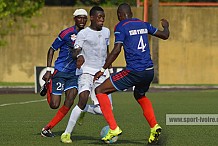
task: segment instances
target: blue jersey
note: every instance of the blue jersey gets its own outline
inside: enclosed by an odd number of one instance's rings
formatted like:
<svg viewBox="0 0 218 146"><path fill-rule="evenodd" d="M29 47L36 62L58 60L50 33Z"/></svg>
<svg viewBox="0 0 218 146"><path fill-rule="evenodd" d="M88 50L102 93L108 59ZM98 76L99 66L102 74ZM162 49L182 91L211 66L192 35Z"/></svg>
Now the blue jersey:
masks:
<svg viewBox="0 0 218 146"><path fill-rule="evenodd" d="M126 67L127 70L138 71L142 71L148 68L153 67L153 63L151 59L148 36L148 34L154 35L157 31L158 29L152 26L150 23L144 22L136 18L131 18L133 19L126 19L122 21L121 21L116 25L114 35L115 33L115 43L122 43L124 47L125 58L127 66Z"/></svg>
<svg viewBox="0 0 218 146"><path fill-rule="evenodd" d="M61 72L75 72L76 68L76 60L73 60L72 55L72 51L76 38L77 33L76 26L72 26L60 32L60 33L53 43L51 47L56 51L59 49L60 49L58 58L57 59L55 62L55 69L56 69Z"/></svg>

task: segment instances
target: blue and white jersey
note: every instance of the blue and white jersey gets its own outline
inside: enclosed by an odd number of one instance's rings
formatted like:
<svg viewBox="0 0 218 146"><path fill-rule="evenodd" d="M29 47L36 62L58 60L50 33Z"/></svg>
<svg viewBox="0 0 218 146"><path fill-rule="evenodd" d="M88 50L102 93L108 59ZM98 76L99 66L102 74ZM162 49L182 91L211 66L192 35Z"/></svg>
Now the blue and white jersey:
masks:
<svg viewBox="0 0 218 146"><path fill-rule="evenodd" d="M76 68L76 60L73 60L72 55L72 49L73 49L76 38L77 33L76 26L72 26L60 32L60 33L53 43L51 47L56 51L59 49L59 55L56 61L55 62L55 69L62 72L75 72Z"/></svg>
<svg viewBox="0 0 218 146"><path fill-rule="evenodd" d="M153 66L153 63L151 59L148 36L148 34L154 35L157 31L158 29L154 27L149 23L143 21L136 18L131 18L133 19L126 19L122 21L119 22L115 27L114 33L115 35L115 43L122 43L124 47L124 50L126 62L127 66L126 67L127 70L138 71L142 71Z"/></svg>

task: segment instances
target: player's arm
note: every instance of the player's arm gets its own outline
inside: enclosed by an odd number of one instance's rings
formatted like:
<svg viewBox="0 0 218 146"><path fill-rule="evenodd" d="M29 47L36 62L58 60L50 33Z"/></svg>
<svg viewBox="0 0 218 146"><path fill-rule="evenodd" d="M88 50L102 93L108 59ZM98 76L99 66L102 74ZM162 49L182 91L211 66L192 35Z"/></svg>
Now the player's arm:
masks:
<svg viewBox="0 0 218 146"><path fill-rule="evenodd" d="M82 48L80 47L75 47L73 50L73 59L77 60L76 65L78 66L76 67L80 69L83 64L85 61L85 60L81 52L82 50Z"/></svg>
<svg viewBox="0 0 218 146"><path fill-rule="evenodd" d="M105 69L109 68L109 67L114 61L118 56L120 54L121 50L123 44L121 43L116 43L115 42L114 47L112 51L107 58L105 63L101 70L95 74L94 79L94 81L98 79L98 78L104 74Z"/></svg>
<svg viewBox="0 0 218 146"><path fill-rule="evenodd" d="M165 19L161 19L161 24L163 28L162 32L161 30L157 30L157 32L153 35L164 40L168 39L170 34L169 27L169 22Z"/></svg>
<svg viewBox="0 0 218 146"><path fill-rule="evenodd" d="M47 54L47 65L46 72L43 77L42 79L47 83L51 77L51 73L52 69L51 67L54 54L54 50L55 51L52 47L50 47Z"/></svg>
<svg viewBox="0 0 218 146"><path fill-rule="evenodd" d="M113 72L112 63L108 68L109 73L112 74ZM107 58L109 55L109 46L107 46Z"/></svg>
<svg viewBox="0 0 218 146"><path fill-rule="evenodd" d="M83 54L81 54L82 48L80 47L76 47L76 45L72 51L73 57L72 55L73 59L77 60L76 59L81 55Z"/></svg>
<svg viewBox="0 0 218 146"><path fill-rule="evenodd" d="M120 54L121 50L123 44L121 43L116 43L115 42L114 47L111 53L109 54L103 67L105 69L109 67L115 60L118 56Z"/></svg>
<svg viewBox="0 0 218 146"><path fill-rule="evenodd" d="M86 36L80 31L77 35L77 39L75 40L73 52L73 59L77 60L77 68L78 68L80 69L83 64L85 61L85 60L82 53L82 49L85 39L86 41Z"/></svg>

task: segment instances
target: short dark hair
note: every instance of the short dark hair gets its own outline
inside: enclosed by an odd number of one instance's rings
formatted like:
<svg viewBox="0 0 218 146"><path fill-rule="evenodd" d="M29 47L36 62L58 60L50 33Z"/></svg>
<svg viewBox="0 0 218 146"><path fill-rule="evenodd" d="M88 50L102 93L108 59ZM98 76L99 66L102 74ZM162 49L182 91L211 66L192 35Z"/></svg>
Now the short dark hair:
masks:
<svg viewBox="0 0 218 146"><path fill-rule="evenodd" d="M101 11L104 12L104 10L99 6L95 6L91 8L90 12L90 16L91 16L95 15L97 11Z"/></svg>
<svg viewBox="0 0 218 146"><path fill-rule="evenodd" d="M123 3L119 5L118 8L119 9L120 9L128 13L132 12L131 11L131 8L129 4L125 3Z"/></svg>

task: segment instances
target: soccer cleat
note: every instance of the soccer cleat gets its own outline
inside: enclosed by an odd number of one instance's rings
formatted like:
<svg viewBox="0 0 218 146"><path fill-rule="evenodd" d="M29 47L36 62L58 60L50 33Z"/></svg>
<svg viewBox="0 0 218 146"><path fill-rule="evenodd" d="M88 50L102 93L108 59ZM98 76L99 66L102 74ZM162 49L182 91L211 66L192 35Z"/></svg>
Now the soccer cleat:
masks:
<svg viewBox="0 0 218 146"><path fill-rule="evenodd" d="M113 137L117 136L122 134L122 130L117 126L118 127L114 130L110 129L109 130L106 136L101 139L103 141L106 143L108 143L106 142L112 140Z"/></svg>
<svg viewBox="0 0 218 146"><path fill-rule="evenodd" d="M52 130L48 129L46 130L44 127L41 132L41 136L44 137L55 137L55 135L50 131Z"/></svg>
<svg viewBox="0 0 218 146"><path fill-rule="evenodd" d="M63 133L61 136L61 142L66 143L72 143L72 141L70 137L71 137L71 134L69 133Z"/></svg>
<svg viewBox="0 0 218 146"><path fill-rule="evenodd" d="M162 128L157 124L152 128L151 127L151 131L150 136L148 140L148 144L157 144L158 140L158 138L161 133Z"/></svg>
<svg viewBox="0 0 218 146"><path fill-rule="evenodd" d="M83 123L83 122L85 115L86 112L81 112L80 116L77 121L78 125L80 125L80 127Z"/></svg>
<svg viewBox="0 0 218 146"><path fill-rule="evenodd" d="M47 92L47 84L46 83L41 87L40 92L41 97L42 96L45 96Z"/></svg>

